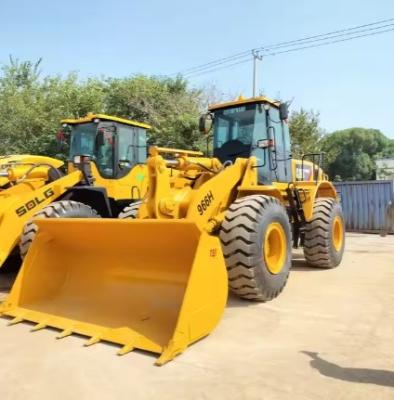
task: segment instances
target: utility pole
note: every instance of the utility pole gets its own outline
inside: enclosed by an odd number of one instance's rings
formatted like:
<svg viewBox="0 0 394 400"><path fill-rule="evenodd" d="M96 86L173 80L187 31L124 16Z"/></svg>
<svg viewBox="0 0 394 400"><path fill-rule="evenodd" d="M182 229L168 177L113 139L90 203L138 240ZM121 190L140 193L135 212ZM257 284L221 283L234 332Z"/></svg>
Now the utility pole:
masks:
<svg viewBox="0 0 394 400"><path fill-rule="evenodd" d="M259 53L257 50L253 49L252 51L253 61L253 97L257 96L256 95L256 89L257 71L257 63L258 59L260 62L263 58L263 56L259 54Z"/></svg>

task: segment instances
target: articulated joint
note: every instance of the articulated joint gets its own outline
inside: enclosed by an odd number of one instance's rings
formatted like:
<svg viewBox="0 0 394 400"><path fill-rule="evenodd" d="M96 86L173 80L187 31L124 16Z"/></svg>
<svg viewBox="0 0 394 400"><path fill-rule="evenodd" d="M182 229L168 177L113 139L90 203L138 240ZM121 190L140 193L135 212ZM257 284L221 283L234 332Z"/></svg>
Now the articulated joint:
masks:
<svg viewBox="0 0 394 400"><path fill-rule="evenodd" d="M212 233L220 228L222 221L215 218L211 218L207 223L207 225L205 229L208 233Z"/></svg>

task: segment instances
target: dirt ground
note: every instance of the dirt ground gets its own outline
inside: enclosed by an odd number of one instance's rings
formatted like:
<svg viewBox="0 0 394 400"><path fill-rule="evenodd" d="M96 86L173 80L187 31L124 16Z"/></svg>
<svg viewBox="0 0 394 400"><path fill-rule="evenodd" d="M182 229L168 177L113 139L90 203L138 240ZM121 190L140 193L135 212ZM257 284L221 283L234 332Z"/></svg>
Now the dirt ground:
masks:
<svg viewBox="0 0 394 400"><path fill-rule="evenodd" d="M394 398L394 236L348 234L346 255L340 267L333 270L319 270L306 267L300 252L295 255L294 267L284 292L275 300L266 304L253 304L230 297L223 319L215 331L208 337L195 344L169 364L159 368L153 365L155 357L146 353L135 351L123 357L116 357L117 346L101 343L87 348L83 346L85 338L74 336L59 341L55 340L56 331L45 329L34 333L30 332L31 325L23 323L8 328L6 319L0 317L0 399L28 399L164 399L330 399L381 400ZM0 277L0 297L6 295L12 275L2 273Z"/></svg>

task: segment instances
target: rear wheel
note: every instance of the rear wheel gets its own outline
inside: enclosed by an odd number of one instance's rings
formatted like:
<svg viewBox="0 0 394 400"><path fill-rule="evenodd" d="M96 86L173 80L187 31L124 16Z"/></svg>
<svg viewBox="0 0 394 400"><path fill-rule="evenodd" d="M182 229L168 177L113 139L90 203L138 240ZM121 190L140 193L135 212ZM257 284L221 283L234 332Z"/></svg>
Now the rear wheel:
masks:
<svg viewBox="0 0 394 400"><path fill-rule="evenodd" d="M130 204L130 205L126 207L119 213L118 218L123 219L133 219L137 218L138 211L140 207L142 202L141 201L137 201L135 202Z"/></svg>
<svg viewBox="0 0 394 400"><path fill-rule="evenodd" d="M333 268L339 265L343 256L345 240L345 230L342 212L340 204L334 199L330 198L317 198L314 204L313 217L306 225L305 229L304 250L304 256L309 265L316 267L327 268Z"/></svg>
<svg viewBox="0 0 394 400"><path fill-rule="evenodd" d="M79 202L67 200L62 200L52 203L45 207L34 216L34 218L95 218L100 217L94 209L87 205ZM31 220L25 224L20 240L19 245L20 254L23 259L26 255L31 244L37 233L38 229L37 225L33 222L35 220Z"/></svg>
<svg viewBox="0 0 394 400"><path fill-rule="evenodd" d="M257 301L269 301L278 296L285 286L291 265L291 229L288 217L285 209L278 200L272 197L259 195L253 195L236 200L229 208L221 228L220 237L228 274L230 290L242 298Z"/></svg>

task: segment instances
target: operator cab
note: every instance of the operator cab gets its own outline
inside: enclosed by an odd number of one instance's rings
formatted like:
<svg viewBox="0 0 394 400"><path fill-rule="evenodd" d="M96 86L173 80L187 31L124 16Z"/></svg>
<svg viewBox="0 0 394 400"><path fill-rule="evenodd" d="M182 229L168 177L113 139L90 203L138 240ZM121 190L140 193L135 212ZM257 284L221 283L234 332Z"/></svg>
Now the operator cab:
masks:
<svg viewBox="0 0 394 400"><path fill-rule="evenodd" d="M92 161L96 166L99 173L103 178L110 179L118 179L128 174L134 165L139 164L144 164L147 157L147 143L146 132L151 126L135 121L110 116L102 114L88 114L87 116L79 119L68 119L62 120L63 131L59 132L58 135L64 141L67 136L69 144L69 160L73 161L76 156L89 156Z"/></svg>
<svg viewBox="0 0 394 400"><path fill-rule="evenodd" d="M214 154L222 163L235 162L236 158L248 158L254 155L257 159L259 183L268 185L274 181L287 182L292 181L290 139L287 122L288 112L286 103L275 102L263 96L248 99L240 98L233 102L211 105L209 109L209 114L202 117L199 128L203 131L204 119L208 118L213 121L213 142Z"/></svg>

